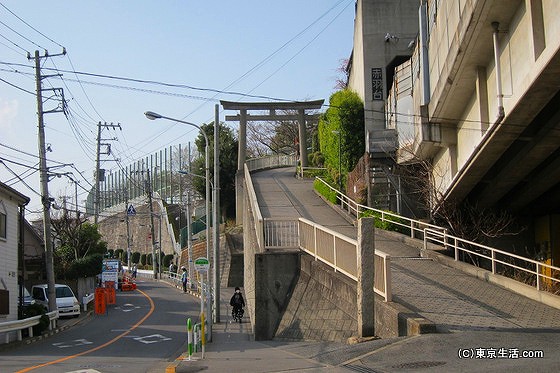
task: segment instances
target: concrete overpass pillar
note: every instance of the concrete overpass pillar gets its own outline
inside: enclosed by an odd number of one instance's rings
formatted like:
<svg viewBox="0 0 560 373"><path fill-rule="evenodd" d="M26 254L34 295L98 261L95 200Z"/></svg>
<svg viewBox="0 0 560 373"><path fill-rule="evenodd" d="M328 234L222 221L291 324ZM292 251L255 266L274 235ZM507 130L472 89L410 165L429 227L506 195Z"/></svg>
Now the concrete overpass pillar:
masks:
<svg viewBox="0 0 560 373"><path fill-rule="evenodd" d="M357 293L357 305L358 337L369 337L374 336L374 296L375 294L373 289L374 281L374 252L375 248L374 239L374 218L366 217L358 220L358 249L357 262L358 266Z"/></svg>
<svg viewBox="0 0 560 373"><path fill-rule="evenodd" d="M239 145L238 150L238 166L235 179L236 195L236 224L243 224L243 213L244 199L243 195L244 185L244 165L246 161L246 138L247 116L247 109L240 109L239 132L239 136L238 141Z"/></svg>

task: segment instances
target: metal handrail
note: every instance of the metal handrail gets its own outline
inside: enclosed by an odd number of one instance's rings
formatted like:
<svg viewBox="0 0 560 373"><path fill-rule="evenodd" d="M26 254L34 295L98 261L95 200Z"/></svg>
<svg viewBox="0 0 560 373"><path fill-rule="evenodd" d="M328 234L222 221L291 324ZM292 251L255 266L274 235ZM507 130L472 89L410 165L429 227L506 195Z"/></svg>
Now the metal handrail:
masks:
<svg viewBox="0 0 560 373"><path fill-rule="evenodd" d="M560 275L560 268L518 255L463 239L450 235L445 232L441 232L426 228L424 235L424 251L428 250L428 243L431 242L440 245L446 250L452 248L454 252L454 260L459 262L461 253L465 253L471 255L490 261L491 265L491 273L505 276L497 270L497 265L502 265L528 274L536 277L535 286L537 290L543 290L543 279L560 285L560 279L543 273L543 270L548 270L556 273ZM504 260L497 259L499 255L509 258L524 262L531 266L534 266L534 270L528 269ZM469 249L463 246L468 246L476 248L480 250L489 252L489 254L479 251Z"/></svg>
<svg viewBox="0 0 560 373"><path fill-rule="evenodd" d="M448 232L445 228L418 220L413 219L402 216L395 213L374 208L357 203L348 196L330 185L325 181L319 177L315 178L325 185L332 191L336 193L337 199L340 201L341 207L350 213L358 219L363 211L372 211L372 212L380 215L380 220L383 222L388 222L407 229L410 231L409 235L413 238L415 237L415 233L419 233L423 235L425 227L444 232ZM403 220L407 223L402 223Z"/></svg>
<svg viewBox="0 0 560 373"><path fill-rule="evenodd" d="M244 167L245 177L245 182L247 193L248 199L251 209L253 216L255 226L255 230L259 247L263 247L264 243L264 237L263 220L262 216L254 188L250 174L249 168L246 163Z"/></svg>

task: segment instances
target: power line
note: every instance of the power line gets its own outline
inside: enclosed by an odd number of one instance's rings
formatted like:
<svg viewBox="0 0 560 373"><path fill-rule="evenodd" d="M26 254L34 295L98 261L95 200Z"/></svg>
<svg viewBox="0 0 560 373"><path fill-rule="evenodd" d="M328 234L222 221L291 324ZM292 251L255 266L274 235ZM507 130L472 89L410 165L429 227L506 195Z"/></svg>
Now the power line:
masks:
<svg viewBox="0 0 560 373"><path fill-rule="evenodd" d="M34 31L48 40L62 48L64 48L62 45L47 36L40 31L35 28L16 14L4 5L5 4L0 3L0 7L1 6L19 20Z"/></svg>
<svg viewBox="0 0 560 373"><path fill-rule="evenodd" d="M1 81L17 89L29 94L34 95L35 95L35 93L27 90L16 85L5 80L1 78L0 77L0 81Z"/></svg>

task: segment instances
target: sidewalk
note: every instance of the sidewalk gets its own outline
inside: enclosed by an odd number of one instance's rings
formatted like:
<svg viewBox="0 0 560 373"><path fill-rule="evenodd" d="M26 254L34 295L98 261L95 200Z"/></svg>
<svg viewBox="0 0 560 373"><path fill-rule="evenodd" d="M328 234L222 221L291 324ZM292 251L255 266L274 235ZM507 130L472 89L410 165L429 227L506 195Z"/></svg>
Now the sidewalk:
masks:
<svg viewBox="0 0 560 373"><path fill-rule="evenodd" d="M200 352L194 353L189 361L188 352L183 353L176 361L167 367L166 373L174 373L203 371L214 372L263 372L302 371L311 372L315 371L328 372L348 372L343 368L337 368L290 351L297 346L303 346L316 345L317 343L288 343L268 341L253 341L252 336L251 324L246 313L241 323L234 322L231 317L231 308L229 304L229 299L234 292L234 288L222 288L220 292L221 296L220 308L221 312L221 322L213 325L212 342L207 344L203 360ZM334 344L338 347L347 346L343 344Z"/></svg>

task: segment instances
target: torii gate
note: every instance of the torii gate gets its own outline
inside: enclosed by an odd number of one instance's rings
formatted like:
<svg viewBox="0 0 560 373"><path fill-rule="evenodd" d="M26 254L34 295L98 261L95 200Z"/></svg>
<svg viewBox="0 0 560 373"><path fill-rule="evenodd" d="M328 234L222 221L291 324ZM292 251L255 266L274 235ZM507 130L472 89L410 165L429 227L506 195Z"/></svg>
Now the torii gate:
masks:
<svg viewBox="0 0 560 373"><path fill-rule="evenodd" d="M246 159L246 129L248 121L267 121L290 120L297 120L299 129L300 162L302 167L306 167L308 164L307 160L306 133L306 120L313 121L318 119L318 115L309 115L305 114L305 110L320 109L323 104L324 100L288 102L234 102L221 100L220 102L224 110L239 110L239 114L225 117L226 121L239 121L239 137L238 160L238 166L236 174L236 224L242 224L243 220L243 196L244 166ZM289 115L276 114L275 110L298 110L296 115ZM269 111L269 114L263 115L251 115L246 112L249 110Z"/></svg>

